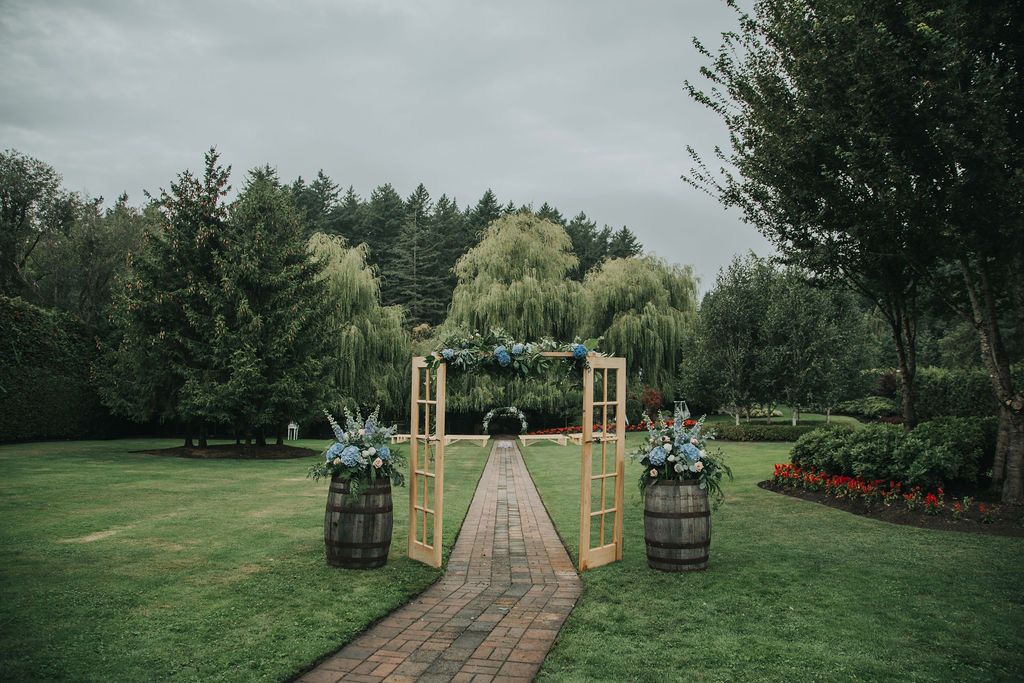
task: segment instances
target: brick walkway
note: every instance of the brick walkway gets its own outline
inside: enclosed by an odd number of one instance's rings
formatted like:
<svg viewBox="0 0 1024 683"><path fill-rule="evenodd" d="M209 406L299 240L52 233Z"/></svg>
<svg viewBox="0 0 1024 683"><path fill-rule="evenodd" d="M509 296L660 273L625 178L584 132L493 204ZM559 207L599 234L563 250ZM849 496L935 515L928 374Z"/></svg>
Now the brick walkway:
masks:
<svg viewBox="0 0 1024 683"><path fill-rule="evenodd" d="M563 622L573 608L580 593L580 581L552 525L513 441L496 441L442 579L414 601L396 611L297 680L307 683L333 683L337 681L528 681L535 677Z"/></svg>

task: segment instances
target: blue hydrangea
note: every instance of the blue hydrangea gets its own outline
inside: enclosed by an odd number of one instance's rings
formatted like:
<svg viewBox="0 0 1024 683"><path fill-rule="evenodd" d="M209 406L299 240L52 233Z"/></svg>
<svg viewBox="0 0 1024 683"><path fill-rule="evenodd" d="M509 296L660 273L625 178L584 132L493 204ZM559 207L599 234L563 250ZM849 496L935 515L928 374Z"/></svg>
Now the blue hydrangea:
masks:
<svg viewBox="0 0 1024 683"><path fill-rule="evenodd" d="M587 353L587 348L582 344L575 344L572 351L574 358L578 359L582 359L586 357Z"/></svg>
<svg viewBox="0 0 1024 683"><path fill-rule="evenodd" d="M501 367L508 367L511 363L511 358L505 346L502 345L495 348L494 355Z"/></svg>
<svg viewBox="0 0 1024 683"><path fill-rule="evenodd" d="M442 356L444 360L451 360L454 356L454 350L450 348L447 348L442 351Z"/></svg>
<svg viewBox="0 0 1024 683"><path fill-rule="evenodd" d="M667 454L663 447L657 445L650 453L648 457L650 463L655 466L659 466L665 463L667 456Z"/></svg>
<svg viewBox="0 0 1024 683"><path fill-rule="evenodd" d="M326 454L326 460L329 461L340 454L345 447L345 445L341 443L334 443L328 450Z"/></svg>
<svg viewBox="0 0 1024 683"><path fill-rule="evenodd" d="M385 445L380 447L377 451L377 455L383 460L389 460L391 453L389 447Z"/></svg>
<svg viewBox="0 0 1024 683"><path fill-rule="evenodd" d="M700 459L700 452L698 448L691 443L685 443L681 448L682 453L690 460L694 462Z"/></svg>
<svg viewBox="0 0 1024 683"><path fill-rule="evenodd" d="M339 458L340 457L343 464L349 467L355 467L358 463L361 452L358 447L349 445L341 451Z"/></svg>
<svg viewBox="0 0 1024 683"><path fill-rule="evenodd" d="M366 420L364 426L364 435L368 438L376 431L377 425L375 420L372 416Z"/></svg>
<svg viewBox="0 0 1024 683"><path fill-rule="evenodd" d="M523 353L524 349L523 344L515 344L510 351L514 355L519 355Z"/></svg>

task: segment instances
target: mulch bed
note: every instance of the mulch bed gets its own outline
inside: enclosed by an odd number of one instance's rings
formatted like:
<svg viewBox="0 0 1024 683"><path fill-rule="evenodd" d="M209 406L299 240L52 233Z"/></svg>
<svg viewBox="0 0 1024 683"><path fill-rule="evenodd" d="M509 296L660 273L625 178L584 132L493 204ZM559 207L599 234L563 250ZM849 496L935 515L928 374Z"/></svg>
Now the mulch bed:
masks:
<svg viewBox="0 0 1024 683"><path fill-rule="evenodd" d="M205 459L225 459L270 460L306 458L315 455L319 455L319 451L310 449L284 445L251 446L230 444L208 446L204 448L191 448L182 446L164 449L135 451L133 452L164 456Z"/></svg>
<svg viewBox="0 0 1024 683"><path fill-rule="evenodd" d="M992 523L981 523L978 501L974 502L966 518L962 520L953 519L950 510L953 503L946 497L946 509L938 515L927 515L920 511L909 511L903 506L894 506L875 505L869 508L859 501L836 498L823 492L814 492L776 484L769 479L758 483L759 488L825 505L859 515L891 523L930 529L1005 536L1024 537L1024 505L997 505ZM990 502L984 500L986 507L990 507Z"/></svg>

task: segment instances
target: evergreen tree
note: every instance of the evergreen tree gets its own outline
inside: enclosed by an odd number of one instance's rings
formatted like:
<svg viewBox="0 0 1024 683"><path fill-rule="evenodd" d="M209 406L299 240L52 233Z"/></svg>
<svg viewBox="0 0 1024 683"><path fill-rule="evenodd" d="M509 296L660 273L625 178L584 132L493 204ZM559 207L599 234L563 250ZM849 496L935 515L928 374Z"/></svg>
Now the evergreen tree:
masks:
<svg viewBox="0 0 1024 683"><path fill-rule="evenodd" d="M642 247L635 235L624 225L620 230L616 231L612 234L608 243L608 247L607 254L609 258L627 258L639 255L642 251Z"/></svg>
<svg viewBox="0 0 1024 683"><path fill-rule="evenodd" d="M537 217L565 227L567 223L563 215L555 208L545 202L536 213Z"/></svg>
<svg viewBox="0 0 1024 683"><path fill-rule="evenodd" d="M222 420L255 437L258 445L264 445L266 433L276 434L279 444L288 420L302 420L319 411L330 389L324 379L331 360L328 354L328 301L320 273L324 267L309 253L298 211L272 169L266 167L251 171L246 184L231 210L225 245L217 261L222 291L215 302L217 330L212 345L224 379L214 385L195 386L196 399L209 401Z"/></svg>
<svg viewBox="0 0 1024 683"><path fill-rule="evenodd" d="M437 325L443 316L447 300L442 294L446 279L441 269L439 241L433 229L430 197L425 187L421 183L406 201L407 215L406 222L393 246L393 253L390 260L392 267L390 278L391 303L404 306L406 323L410 328L423 323Z"/></svg>
<svg viewBox="0 0 1024 683"><path fill-rule="evenodd" d="M349 244L356 245L366 241L366 205L355 191L353 187L349 186L339 204L334 207L330 214L329 221L331 230L329 234L336 234L342 236Z"/></svg>
<svg viewBox="0 0 1024 683"><path fill-rule="evenodd" d="M480 240L486 228L494 221L502 216L502 208L492 190L488 188L472 210L467 207L466 216L466 226L469 238L467 242L471 245Z"/></svg>
<svg viewBox="0 0 1024 683"><path fill-rule="evenodd" d="M301 221L305 227L308 234L315 232L331 232L333 228L331 224L332 215L337 207L340 195L340 188L321 169L318 173L316 178L311 184L306 185L300 176L290 187L294 204L298 210Z"/></svg>
<svg viewBox="0 0 1024 683"><path fill-rule="evenodd" d="M129 256L130 269L117 294L111 320L116 332L97 366L98 388L102 399L114 412L141 422L156 417L162 420L179 419L187 426L185 445L191 446L195 423L219 417L202 389L221 380L212 346L219 326L214 317L214 304L223 287L216 262L225 246L224 233L227 212L222 200L227 192L230 169L219 166L217 153L212 149L205 155L205 171L201 180L186 171L159 197L159 222L143 234L143 250ZM205 446L205 432L200 431L200 446Z"/></svg>
<svg viewBox="0 0 1024 683"><path fill-rule="evenodd" d="M599 264L607 255L611 229L608 227L598 230L595 222L589 219L584 212L579 212L568 224L565 229L572 243L572 249L578 261L577 266L570 271L569 276L575 280L582 281L587 272Z"/></svg>
<svg viewBox="0 0 1024 683"><path fill-rule="evenodd" d="M394 271L393 263L396 253L394 247L406 222L406 211L405 202L389 183L375 188L365 211L365 240L370 249L369 254L371 262L379 269L383 300L388 305L395 303L395 295L392 278Z"/></svg>

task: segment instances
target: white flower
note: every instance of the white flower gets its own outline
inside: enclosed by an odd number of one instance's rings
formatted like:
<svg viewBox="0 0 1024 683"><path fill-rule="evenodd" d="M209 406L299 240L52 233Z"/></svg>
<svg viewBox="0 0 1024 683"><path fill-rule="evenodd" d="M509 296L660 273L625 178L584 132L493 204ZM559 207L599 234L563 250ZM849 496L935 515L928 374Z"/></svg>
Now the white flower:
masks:
<svg viewBox="0 0 1024 683"><path fill-rule="evenodd" d="M671 455L667 458L669 462L674 462L676 461L676 457L673 455ZM666 447L666 450L668 450L668 447Z"/></svg>
<svg viewBox="0 0 1024 683"><path fill-rule="evenodd" d="M367 450L366 455L369 457L375 456L377 452L375 448L371 447Z"/></svg>
<svg viewBox="0 0 1024 683"><path fill-rule="evenodd" d="M666 452L671 453L672 449L672 443L668 443L663 446L663 447Z"/></svg>
<svg viewBox="0 0 1024 683"><path fill-rule="evenodd" d="M683 464L682 463L678 463L674 466L674 470L678 473L679 473L683 472L685 468Z"/></svg>
<svg viewBox="0 0 1024 683"><path fill-rule="evenodd" d="M371 449L368 449L361 451L361 455L365 457L369 457L371 455L370 450Z"/></svg>
<svg viewBox="0 0 1024 683"><path fill-rule="evenodd" d="M707 454L706 455L706 451L702 450L700 451L699 452L699 457L701 458L705 458Z"/></svg>
<svg viewBox="0 0 1024 683"><path fill-rule="evenodd" d="M699 444L699 442L697 438L691 438L690 443L693 445L698 446Z"/></svg>
<svg viewBox="0 0 1024 683"><path fill-rule="evenodd" d="M358 434L360 437L365 436L365 429L359 429L358 432Z"/></svg>

